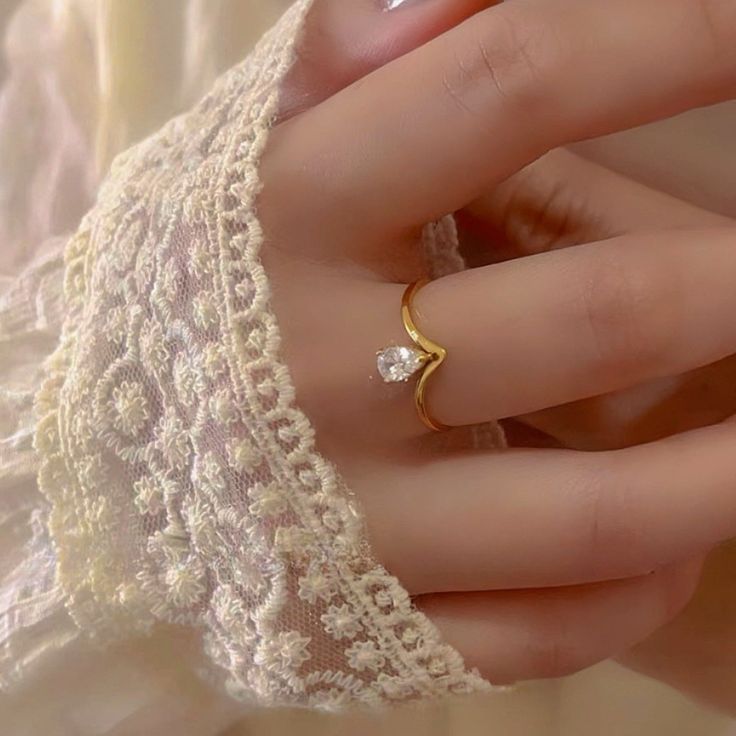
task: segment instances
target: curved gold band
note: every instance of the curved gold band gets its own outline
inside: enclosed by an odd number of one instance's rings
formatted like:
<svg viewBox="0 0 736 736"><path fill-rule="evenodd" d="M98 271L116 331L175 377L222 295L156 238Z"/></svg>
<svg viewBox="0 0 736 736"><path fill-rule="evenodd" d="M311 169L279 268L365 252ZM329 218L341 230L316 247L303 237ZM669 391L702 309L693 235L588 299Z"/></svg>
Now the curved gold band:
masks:
<svg viewBox="0 0 736 736"><path fill-rule="evenodd" d="M415 387L414 393L416 409L420 419L426 426L434 431L443 431L450 428L431 417L427 406L426 395L427 384L430 377L439 367L447 357L447 350L422 334L417 327L413 314L413 300L418 291L426 284L428 280L421 280L409 285L402 296L401 314L404 327L414 344L423 351L425 355L423 368Z"/></svg>

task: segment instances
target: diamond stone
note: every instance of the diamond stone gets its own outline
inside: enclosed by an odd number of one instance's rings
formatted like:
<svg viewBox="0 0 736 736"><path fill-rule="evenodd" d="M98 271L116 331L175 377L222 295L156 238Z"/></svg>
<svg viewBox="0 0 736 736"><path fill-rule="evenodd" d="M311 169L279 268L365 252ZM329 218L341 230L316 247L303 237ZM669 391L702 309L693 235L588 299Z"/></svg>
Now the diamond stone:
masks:
<svg viewBox="0 0 736 736"><path fill-rule="evenodd" d="M420 369L424 361L424 353L416 348L402 347L389 347L377 353L377 368L384 382L390 383L407 381L410 377Z"/></svg>

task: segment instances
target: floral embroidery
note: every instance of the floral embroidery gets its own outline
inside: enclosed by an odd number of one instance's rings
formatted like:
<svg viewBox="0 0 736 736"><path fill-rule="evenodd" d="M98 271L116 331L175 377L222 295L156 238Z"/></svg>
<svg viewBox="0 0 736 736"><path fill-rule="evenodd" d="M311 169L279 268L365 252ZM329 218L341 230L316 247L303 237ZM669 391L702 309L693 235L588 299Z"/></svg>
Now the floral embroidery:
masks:
<svg viewBox="0 0 736 736"><path fill-rule="evenodd" d="M232 441L228 447L228 455L230 464L238 471L243 472L253 472L255 468L261 461L261 455L249 441L244 439L240 439Z"/></svg>
<svg viewBox="0 0 736 736"><path fill-rule="evenodd" d="M115 426L123 433L130 436L135 436L143 429L149 418L148 404L144 395L142 387L138 382L123 381L119 386L113 389L112 396L116 414Z"/></svg>
<svg viewBox="0 0 736 736"><path fill-rule="evenodd" d="M196 604L205 592L204 573L200 564L194 560L174 565L168 568L165 575L165 581L168 586L168 597L173 605L187 608Z"/></svg>
<svg viewBox="0 0 736 736"><path fill-rule="evenodd" d="M157 321L149 320L143 325L140 342L141 354L144 362L151 367L154 373L159 374L165 374L169 366L170 353L166 345L163 329Z"/></svg>
<svg viewBox="0 0 736 736"><path fill-rule="evenodd" d="M220 465L213 453L207 453L202 461L199 476L199 484L203 491L210 497L216 497L222 494L226 487L224 476Z"/></svg>
<svg viewBox="0 0 736 736"><path fill-rule="evenodd" d="M196 404L198 397L201 396L205 388L204 383L193 364L192 357L185 355L180 355L174 363L173 376L174 387L180 400L185 406L190 407Z"/></svg>
<svg viewBox="0 0 736 736"><path fill-rule="evenodd" d="M164 509L164 499L161 487L151 477L145 477L134 483L133 488L135 495L135 502L138 509L142 514L156 514Z"/></svg>
<svg viewBox="0 0 736 736"><path fill-rule="evenodd" d="M249 507L249 511L256 517L263 517L274 516L283 513L287 507L285 494L281 488L275 483L257 484L250 490L249 495L252 502Z"/></svg>
<svg viewBox="0 0 736 736"><path fill-rule="evenodd" d="M361 630L361 625L358 617L350 608L346 603L339 606L330 606L325 614L321 615L321 619L327 632L333 635L336 639L349 638L354 638Z"/></svg>
<svg viewBox="0 0 736 736"><path fill-rule="evenodd" d="M278 27L264 37L251 60L228 72L199 105L117 159L94 207L67 246L65 281L67 312L63 337L48 366L48 380L36 400L40 416L35 444L43 460L38 482L53 506L50 526L59 551L59 579L75 622L102 643L147 631L158 621L195 626L204 633L205 650L226 677L228 692L251 701L336 709L355 701L372 704L489 688L412 605L407 592L370 556L359 511L335 468L317 452L313 427L299 409L289 371L280 358L280 330L270 306L270 287L258 254L265 241L255 206L260 187L257 167L279 104L279 85L291 63L296 32L312 0L297 0ZM425 228L425 246L435 264L450 269L457 238L451 217Z"/></svg>
<svg viewBox="0 0 736 736"><path fill-rule="evenodd" d="M222 377L227 372L227 365L220 346L216 344L208 344L204 350L204 369L211 380L215 381Z"/></svg>
<svg viewBox="0 0 736 736"><path fill-rule="evenodd" d="M299 588L298 593L299 597L311 603L315 603L318 599L329 600L333 593L331 581L324 573L317 569L313 569L306 575L299 578Z"/></svg>
<svg viewBox="0 0 736 736"><path fill-rule="evenodd" d="M375 642L371 641L358 641L346 650L346 653L350 666L359 671L370 670L377 672L383 665L385 661L385 657L381 654Z"/></svg>
<svg viewBox="0 0 736 736"><path fill-rule="evenodd" d="M210 406L211 413L216 417L216 419L224 424L229 424L237 419L238 413L237 408L229 393L223 390L215 394L212 398Z"/></svg>
<svg viewBox="0 0 736 736"><path fill-rule="evenodd" d="M124 339L126 335L126 314L124 309L118 306L110 309L106 323L106 335L109 340L113 342L118 342Z"/></svg>
<svg viewBox="0 0 736 736"><path fill-rule="evenodd" d="M203 293L194 298L193 307L194 319L195 323L200 329L205 330L216 325L218 321L218 311L213 299L208 295Z"/></svg>
<svg viewBox="0 0 736 736"><path fill-rule="evenodd" d="M272 641L263 642L255 658L257 663L262 664L268 669L275 668L281 668L296 669L310 658L308 647L311 640L309 637L304 637L294 630L276 635Z"/></svg>
<svg viewBox="0 0 736 736"><path fill-rule="evenodd" d="M157 431L158 445L163 454L173 466L179 466L187 461L191 452L191 445L189 436L183 425L182 421L173 408L169 409L162 417Z"/></svg>

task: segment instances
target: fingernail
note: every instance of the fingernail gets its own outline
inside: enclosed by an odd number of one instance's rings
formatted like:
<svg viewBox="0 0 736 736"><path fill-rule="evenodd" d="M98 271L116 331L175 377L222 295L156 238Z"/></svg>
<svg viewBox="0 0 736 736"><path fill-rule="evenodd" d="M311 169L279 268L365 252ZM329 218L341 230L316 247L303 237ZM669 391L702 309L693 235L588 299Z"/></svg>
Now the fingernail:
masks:
<svg viewBox="0 0 736 736"><path fill-rule="evenodd" d="M405 4L408 0L385 0L385 10L392 10L397 8Z"/></svg>

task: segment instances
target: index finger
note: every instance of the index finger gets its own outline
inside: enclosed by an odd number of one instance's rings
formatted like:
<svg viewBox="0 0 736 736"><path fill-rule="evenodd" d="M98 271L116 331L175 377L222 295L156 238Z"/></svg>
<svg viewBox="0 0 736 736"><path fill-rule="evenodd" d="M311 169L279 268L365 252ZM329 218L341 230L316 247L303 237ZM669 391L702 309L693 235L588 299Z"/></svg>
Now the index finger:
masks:
<svg viewBox="0 0 736 736"><path fill-rule="evenodd" d="M303 224L329 211L333 232L338 212L347 237L358 217L381 236L438 218L476 198L488 185L502 180L543 153L562 144L626 128L726 98L736 82L736 4L728 0L553 0L544 3L516 0L480 12L438 38L379 69L275 132L281 144L266 163L265 176L288 170L287 190L293 191L291 216Z"/></svg>

